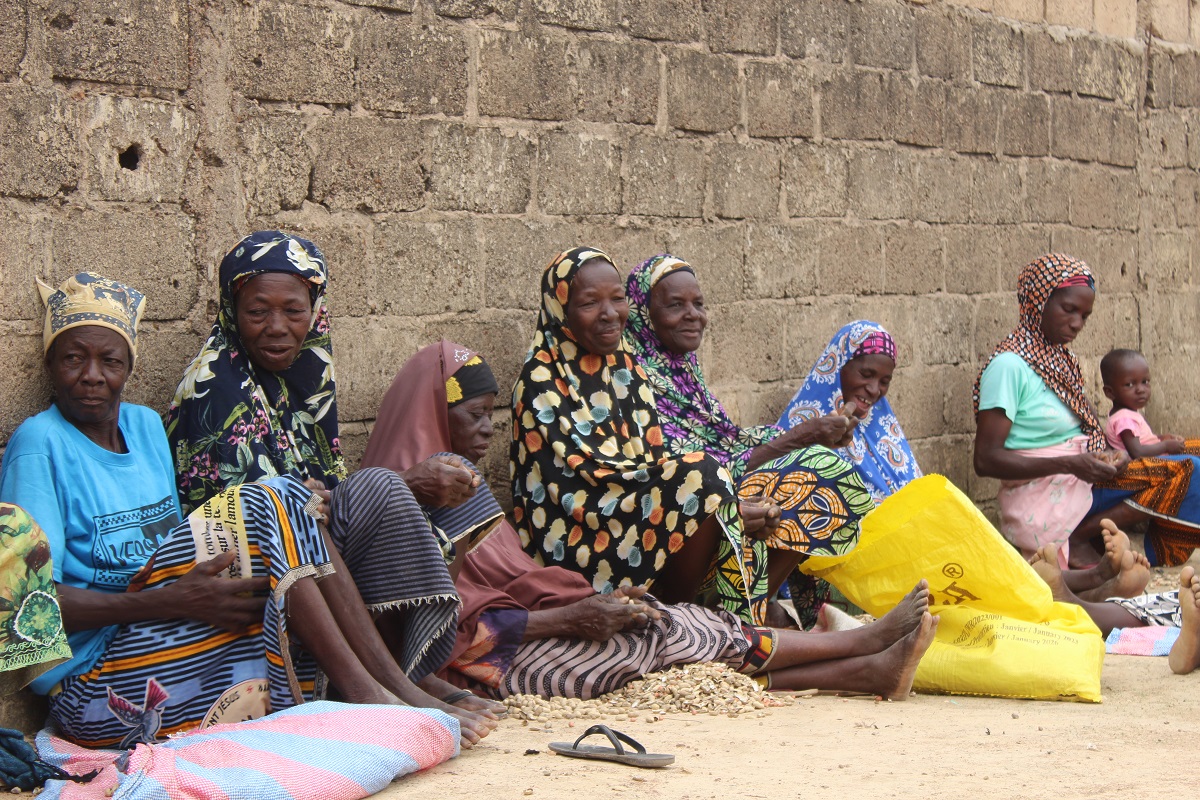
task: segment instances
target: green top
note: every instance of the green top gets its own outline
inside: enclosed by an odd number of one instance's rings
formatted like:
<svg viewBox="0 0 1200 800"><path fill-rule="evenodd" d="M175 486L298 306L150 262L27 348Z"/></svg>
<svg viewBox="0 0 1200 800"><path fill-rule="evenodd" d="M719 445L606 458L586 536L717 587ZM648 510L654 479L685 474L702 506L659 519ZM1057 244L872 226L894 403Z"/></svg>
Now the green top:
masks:
<svg viewBox="0 0 1200 800"><path fill-rule="evenodd" d="M1040 376L1017 353L1005 352L996 356L984 371L981 377L979 411L1000 408L1013 424L1005 442L1005 448L1011 450L1035 449L1060 444L1073 437L1083 435L1080 420L1062 400L1050 390Z"/></svg>

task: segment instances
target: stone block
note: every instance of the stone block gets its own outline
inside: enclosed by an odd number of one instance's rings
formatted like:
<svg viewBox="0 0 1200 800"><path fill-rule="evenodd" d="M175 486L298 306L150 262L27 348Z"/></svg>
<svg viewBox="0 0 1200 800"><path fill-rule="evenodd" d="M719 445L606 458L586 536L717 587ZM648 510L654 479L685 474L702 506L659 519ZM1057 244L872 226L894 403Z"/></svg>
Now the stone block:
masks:
<svg viewBox="0 0 1200 800"><path fill-rule="evenodd" d="M305 141L305 122L299 115L281 114L272 115L254 112L243 116L237 129L240 147L236 148L241 178L244 183L247 201L247 210L250 215L269 216L282 210L299 208L307 196L313 164L313 156Z"/></svg>
<svg viewBox="0 0 1200 800"><path fill-rule="evenodd" d="M1015 290L1017 275L1024 266L1051 250L1049 234L1043 230L1021 227L997 227L955 226L945 231L946 263L946 292L953 294L985 294Z"/></svg>
<svg viewBox="0 0 1200 800"><path fill-rule="evenodd" d="M1032 222L1066 222L1069 218L1069 199L1070 171L1065 163L1053 160L1029 160L1026 164L1026 176L1025 181L1026 199L1025 219Z"/></svg>
<svg viewBox="0 0 1200 800"><path fill-rule="evenodd" d="M1051 154L1057 157L1083 161L1093 161L1121 166L1133 166L1136 162L1138 138L1138 123L1134 112L1122 110L1110 104L1088 99L1061 97L1052 101L1052 131Z"/></svg>
<svg viewBox="0 0 1200 800"><path fill-rule="evenodd" d="M1170 53L1152 44L1148 50L1148 61L1146 95L1146 102L1149 107L1164 108L1171 106L1174 100L1174 64Z"/></svg>
<svg viewBox="0 0 1200 800"><path fill-rule="evenodd" d="M778 35L778 0L760 0L750 3L739 0L703 0L706 40L709 47L714 52L742 53L764 55L775 55Z"/></svg>
<svg viewBox="0 0 1200 800"><path fill-rule="evenodd" d="M146 332L139 336L139 349L138 360L133 372L126 384L123 396L124 401L148 406L160 414L164 414L177 389L181 376L188 365L197 354L210 331L206 327L202 333L194 330L173 330L163 329Z"/></svg>
<svg viewBox="0 0 1200 800"><path fill-rule="evenodd" d="M1164 168L1186 167L1188 163L1188 144L1186 119L1178 113L1151 112L1145 115L1145 145L1149 156L1157 167Z"/></svg>
<svg viewBox="0 0 1200 800"><path fill-rule="evenodd" d="M1173 355L1189 358L1192 363L1183 371L1188 375L1194 374L1195 346L1191 337L1180 337L1177 332L1196 330L1200 325L1200 304L1193 302L1178 302L1181 298L1190 301L1195 299L1194 291L1185 292L1173 287L1153 286L1140 297L1147 317L1154 319L1155 324L1147 327L1147 335L1141 344L1151 363L1154 389L1153 404L1158 405L1163 399L1159 393L1161 380L1167 381L1169 373L1160 361L1166 356ZM1194 405L1194 386L1191 394L1185 405Z"/></svg>
<svg viewBox="0 0 1200 800"><path fill-rule="evenodd" d="M1194 51L1175 55L1174 59L1175 65L1173 87L1173 105L1193 108L1200 107L1200 59Z"/></svg>
<svg viewBox="0 0 1200 800"><path fill-rule="evenodd" d="M968 159L942 156L914 158L913 218L929 223L944 223L965 222L969 219L970 203L971 163Z"/></svg>
<svg viewBox="0 0 1200 800"><path fill-rule="evenodd" d="M852 5L842 0L790 0L782 5L780 19L780 36L783 53L794 57L814 59L839 64L845 59L848 37L848 19Z"/></svg>
<svg viewBox="0 0 1200 800"><path fill-rule="evenodd" d="M687 50L677 50L670 55L667 67L667 93L668 121L673 128L703 132L718 132L731 130L739 123L739 85L738 64L732 57L713 55Z"/></svg>
<svg viewBox="0 0 1200 800"><path fill-rule="evenodd" d="M1187 149L1188 167L1195 169L1200 168L1200 117L1194 115L1187 117Z"/></svg>
<svg viewBox="0 0 1200 800"><path fill-rule="evenodd" d="M737 225L716 226L711 224L701 226L675 227L670 230L668 251L693 265L696 270L704 292L706 303L710 305L732 303L745 299L744 284L744 255L746 247L746 235L742 227Z"/></svg>
<svg viewBox="0 0 1200 800"><path fill-rule="evenodd" d="M1079 28L1086 30L1093 28L1093 0L1046 0L1045 5L1044 19L1047 24Z"/></svg>
<svg viewBox="0 0 1200 800"><path fill-rule="evenodd" d="M1096 32L1103 35L1126 38L1134 38L1137 34L1137 5L1126 0L1094 0L1094 28Z"/></svg>
<svg viewBox="0 0 1200 800"><path fill-rule="evenodd" d="M194 147L197 131L193 114L184 107L173 104L96 94L88 99L83 116L83 127L88 160L86 165L89 183L106 200L179 203L182 198L185 169Z"/></svg>
<svg viewBox="0 0 1200 800"><path fill-rule="evenodd" d="M568 40L560 35L545 33L529 35L522 32L492 29L484 29L479 32L478 105L480 115L545 120L570 119L576 111L572 89L571 66L568 54Z"/></svg>
<svg viewBox="0 0 1200 800"><path fill-rule="evenodd" d="M1004 96L1001 92L983 87L968 89L950 86L947 91L947 108L945 124L945 143L948 148L965 153L996 153L998 145L1000 117Z"/></svg>
<svg viewBox="0 0 1200 800"><path fill-rule="evenodd" d="M53 272L48 283L55 286L67 277L82 271L112 271L114 264L101 256L102 267L98 267L97 254L119 254L115 277L143 292L148 297L144 314L146 320L165 320L186 318L198 300L198 271L194 262L191 237L193 222L186 214L166 209L139 209L106 211L72 210L54 219L51 246Z"/></svg>
<svg viewBox="0 0 1200 800"><path fill-rule="evenodd" d="M660 77L659 54L655 46L641 42L614 42L588 38L575 41L579 73L588 77L580 82L578 98L579 116L588 121L652 124L657 120Z"/></svg>
<svg viewBox="0 0 1200 800"><path fill-rule="evenodd" d="M879 294L884 290L883 273L883 238L878 226L866 225L836 224L823 228L818 244L818 254L817 293L824 295L862 295Z"/></svg>
<svg viewBox="0 0 1200 800"><path fill-rule="evenodd" d="M834 71L819 85L822 134L828 138L870 140L883 138L887 128L887 98L885 88L885 76L878 72L852 69Z"/></svg>
<svg viewBox="0 0 1200 800"><path fill-rule="evenodd" d="M999 224L1020 222L1022 214L1022 197L1020 165L1017 161L976 160L972 165L971 222L990 224Z"/></svg>
<svg viewBox="0 0 1200 800"><path fill-rule="evenodd" d="M351 5L361 6L371 8L379 8L394 11L410 13L415 9L415 0L345 0L345 2Z"/></svg>
<svg viewBox="0 0 1200 800"><path fill-rule="evenodd" d="M1083 230L1069 227L1053 230L1050 250L1069 254L1082 259L1092 268L1101 291L1106 296L1111 293L1137 291L1139 287L1138 237L1136 233ZM1035 253L1025 260L1030 261L1039 254Z"/></svg>
<svg viewBox="0 0 1200 800"><path fill-rule="evenodd" d="M332 328L332 340L337 366L339 419L362 420L372 419L378 411L379 404L399 369L409 357L425 344L421 324L418 320L374 316L368 317L339 319Z"/></svg>
<svg viewBox="0 0 1200 800"><path fill-rule="evenodd" d="M349 13L340 10L270 1L242 7L238 12L241 17L235 27L235 67L242 89L247 96L259 99L320 103L348 104L354 99L355 21Z"/></svg>
<svg viewBox="0 0 1200 800"><path fill-rule="evenodd" d="M505 20L513 19L516 15L518 4L517 0L433 0L432 5L436 14L447 17L456 18L486 18L493 15Z"/></svg>
<svg viewBox="0 0 1200 800"><path fill-rule="evenodd" d="M38 333L6 331L4 336L0 336L0 357L5 365L6 380L0 384L0 440L6 441L13 431L27 418L46 409L51 401L51 389L43 364L43 341L40 326L30 326L29 331L36 327ZM6 727L10 724L5 716Z"/></svg>
<svg viewBox="0 0 1200 800"><path fill-rule="evenodd" d="M1142 228L1169 229L1176 227L1175 208L1173 186L1170 174L1164 174L1155 172L1142 181L1140 219Z"/></svg>
<svg viewBox="0 0 1200 800"><path fill-rule="evenodd" d="M783 383L775 395L774 415L764 418L771 421L778 418L791 398L807 377L833 335L847 322L861 317L853 298L823 298L811 304L794 304L788 308L787 353Z"/></svg>
<svg viewBox="0 0 1200 800"><path fill-rule="evenodd" d="M1014 330L1019 321L1018 307L1015 294L1015 279L1011 288L1003 294L980 297L976 307L974 330L974 360L981 365L990 357L998 343Z"/></svg>
<svg viewBox="0 0 1200 800"><path fill-rule="evenodd" d="M669 139L647 136L631 137L626 146L625 194L623 206L624 213L671 217L697 217L701 214L704 197L704 145L696 140Z"/></svg>
<svg viewBox="0 0 1200 800"><path fill-rule="evenodd" d="M480 248L477 240L475 220L453 219L435 222L412 222L405 220L381 219L376 225L373 245L375 277L373 298L377 302L379 315L405 317L454 312L461 313L484 307L486 301L483 294L483 270L480 266Z"/></svg>
<svg viewBox="0 0 1200 800"><path fill-rule="evenodd" d="M352 473L360 467L369 439L369 434L372 424L366 421L352 421L348 419L339 406L339 445L348 470Z"/></svg>
<svg viewBox="0 0 1200 800"><path fill-rule="evenodd" d="M1071 92L1073 87L1074 66L1071 40L1057 32L1053 33L1035 30L1026 32L1029 58L1029 81L1031 89L1040 89L1051 92Z"/></svg>
<svg viewBox="0 0 1200 800"><path fill-rule="evenodd" d="M499 312L489 310L466 315L457 315L453 317L430 317L425 320L423 342L431 343L443 338L458 343L482 353L492 368L501 389L496 403L505 409L510 405L510 389L518 377L524 362L524 357L532 338L535 320L526 313ZM499 484L507 493L508 445L508 427L499 427L494 438L504 442L503 454L504 482Z"/></svg>
<svg viewBox="0 0 1200 800"><path fill-rule="evenodd" d="M920 366L897 369L887 395L888 400L901 423L908 439L921 439L944 434L943 410L944 396L940 371Z"/></svg>
<svg viewBox="0 0 1200 800"><path fill-rule="evenodd" d="M711 176L713 209L717 216L728 218L778 218L781 169L779 147L768 143L753 143L721 142L714 145Z"/></svg>
<svg viewBox="0 0 1200 800"><path fill-rule="evenodd" d="M1045 95L1014 92L1005 94L1001 116L1000 149L1004 154L1019 156L1044 156L1049 154L1050 140L1050 103Z"/></svg>
<svg viewBox="0 0 1200 800"><path fill-rule="evenodd" d="M722 309L722 314L710 313L706 337L710 354L705 359L707 378L713 382L728 381L768 381L782 379L786 351L780 347L763 347L764 336L787 330L789 313L785 306L767 301L754 301L749 303L741 303Z"/></svg>
<svg viewBox="0 0 1200 800"><path fill-rule="evenodd" d="M13 85L0 87L0 194L21 197L50 197L75 187L81 173L76 141L77 110L57 91Z"/></svg>
<svg viewBox="0 0 1200 800"><path fill-rule="evenodd" d="M767 299L806 297L812 294L816 285L819 227L818 223L802 223L798 225L751 224L746 228L745 271L749 297Z"/></svg>
<svg viewBox="0 0 1200 800"><path fill-rule="evenodd" d="M519 213L525 211L529 202L534 145L524 136L491 128L472 128L452 123L438 129L434 137L431 182L433 206L438 209L454 209L490 213Z"/></svg>
<svg viewBox="0 0 1200 800"><path fill-rule="evenodd" d="M1071 223L1082 227L1136 229L1138 216L1138 204L1129 200L1138 196L1139 192L1137 175L1133 171L1094 166L1076 165L1071 169L1070 186L1071 207L1070 218Z"/></svg>
<svg viewBox="0 0 1200 800"><path fill-rule="evenodd" d="M555 25L573 29L596 31L611 31L616 27L616 0L533 0L532 5L536 18L544 24Z"/></svg>
<svg viewBox="0 0 1200 800"><path fill-rule="evenodd" d="M669 243L667 232L659 229L614 222L599 222L581 226L575 225L568 228L568 247L581 243L595 243L611 256L622 273L627 275L630 270L650 257L670 250L673 245ZM684 246L690 247L691 238L681 239L683 228L674 228L678 235L673 241L677 243L682 241ZM710 233L724 241L728 241L728 234L720 233L714 228ZM699 241L708 242L713 239L700 239Z"/></svg>
<svg viewBox="0 0 1200 800"><path fill-rule="evenodd" d="M1025 80L1024 45L1020 30L1000 21L980 18L972 22L973 73L975 80L986 84L1021 88Z"/></svg>
<svg viewBox="0 0 1200 800"><path fill-rule="evenodd" d="M1144 104L1145 88L1144 77L1146 47L1139 42L1135 43L1126 42L1124 47L1116 45L1112 51L1116 69L1115 101L1126 106L1136 107Z"/></svg>
<svg viewBox="0 0 1200 800"><path fill-rule="evenodd" d="M974 317L975 299L959 296L932 295L919 298L911 308L916 334L913 338L913 360L920 365L972 363L972 351L970 339Z"/></svg>
<svg viewBox="0 0 1200 800"><path fill-rule="evenodd" d="M116 0L101 4L84 4L68 0L47 0L36 7L45 47L45 57L55 77L173 89L187 89L189 70L189 8L186 0Z"/></svg>
<svg viewBox="0 0 1200 800"><path fill-rule="evenodd" d="M865 149L850 153L848 174L849 206L852 212L864 219L906 219L911 217L913 204L914 168L912 156L908 151L896 150Z"/></svg>
<svg viewBox="0 0 1200 800"><path fill-rule="evenodd" d="M974 383L978 373L978 366L973 363L944 366L940 370L944 395L944 428L940 433L969 435L973 438L976 431L976 422L973 410L973 395ZM967 470L972 471L968 452Z"/></svg>
<svg viewBox="0 0 1200 800"><path fill-rule="evenodd" d="M1095 304L1093 313L1072 349L1082 360L1085 379L1089 384L1090 396L1098 399L1103 397L1099 375L1099 360L1108 352L1119 347L1128 347L1136 342L1140 325L1136 299L1128 295L1114 296L1110 294Z"/></svg>
<svg viewBox="0 0 1200 800"><path fill-rule="evenodd" d="M1120 73L1118 68L1117 53L1124 52L1119 45L1088 37L1082 37L1073 41L1073 57L1074 89L1081 95L1097 97L1113 100L1118 97L1120 86Z"/></svg>
<svg viewBox="0 0 1200 800"><path fill-rule="evenodd" d="M538 148L538 203L541 210L548 214L615 214L620 212L621 200L621 150L616 142L591 135L559 132L542 134Z"/></svg>
<svg viewBox="0 0 1200 800"><path fill-rule="evenodd" d="M851 57L854 63L865 66L905 70L912 69L914 55L915 27L912 11L908 4L873 0L866 0L851 5L850 26Z"/></svg>
<svg viewBox="0 0 1200 800"><path fill-rule="evenodd" d="M621 23L632 36L648 39L687 42L699 41L702 35L704 16L701 0L640 0L632 3L623 3L621 7Z"/></svg>
<svg viewBox="0 0 1200 800"><path fill-rule="evenodd" d="M912 225L889 225L884 230L884 285L889 294L918 295L941 291L944 285L944 272L941 236L939 230L924 224L919 223Z"/></svg>
<svg viewBox="0 0 1200 800"><path fill-rule="evenodd" d="M793 62L784 64L757 62L747 62L744 67L745 80L747 130L749 135L757 137L811 137L814 132L813 92L811 75L803 64Z"/></svg>
<svg viewBox="0 0 1200 800"><path fill-rule="evenodd" d="M963 17L951 11L933 8L918 8L914 10L916 63L919 72L924 75L951 80L963 80L969 74L970 62L970 40L966 23Z"/></svg>
<svg viewBox="0 0 1200 800"><path fill-rule="evenodd" d="M339 116L321 119L306 137L315 154L310 195L313 200L333 210L354 210L367 212L408 211L419 209L425 205L425 188L429 173L428 160L428 143L419 124L405 121Z"/></svg>
<svg viewBox="0 0 1200 800"><path fill-rule="evenodd" d="M946 99L945 85L940 81L913 79L909 73L892 73L887 80L888 134L895 141L919 146L932 147L941 145L943 141Z"/></svg>
<svg viewBox="0 0 1200 800"><path fill-rule="evenodd" d="M1039 23L1043 21L1043 0L992 0L992 9L996 16L1018 21Z"/></svg>
<svg viewBox="0 0 1200 800"><path fill-rule="evenodd" d="M0 79L7 79L17 74L20 64L25 52L26 32L27 0L16 0L0 5Z"/></svg>
<svg viewBox="0 0 1200 800"><path fill-rule="evenodd" d="M42 216L13 208L0 209L0 292L7 300L6 320L28 320L40 323L44 318L44 311L36 287L35 279L44 273L50 261L50 221Z"/></svg>
<svg viewBox="0 0 1200 800"><path fill-rule="evenodd" d="M370 217L353 213L346 214L304 215L284 226L288 231L310 239L319 247L325 257L329 275L328 305L335 321L345 317L356 317L382 313L383 309L377 293L380 278L373 251L374 225Z"/></svg>
<svg viewBox="0 0 1200 800"><path fill-rule="evenodd" d="M1173 183L1174 187L1175 216L1180 227L1196 227L1200 222L1200 176L1193 171L1181 171L1176 172Z"/></svg>
<svg viewBox="0 0 1200 800"><path fill-rule="evenodd" d="M836 146L795 143L788 148L782 160L782 183L788 215L794 217L843 216L848 208L847 184L849 167L847 153L841 148Z"/></svg>
<svg viewBox="0 0 1200 800"><path fill-rule="evenodd" d="M1149 32L1154 36L1167 41L1182 43L1187 41L1190 32L1189 25L1189 0L1152 0L1149 4Z"/></svg>
<svg viewBox="0 0 1200 800"><path fill-rule="evenodd" d="M461 29L441 24L417 24L409 17L373 13L363 19L358 40L358 92L364 106L371 109L412 114L443 114L449 116L460 116L465 112L467 89L467 43Z"/></svg>
<svg viewBox="0 0 1200 800"><path fill-rule="evenodd" d="M1185 233L1163 231L1151 233L1140 264L1140 276L1145 285L1151 289L1166 290L1175 287L1182 287L1190 282L1192 274L1190 237Z"/></svg>

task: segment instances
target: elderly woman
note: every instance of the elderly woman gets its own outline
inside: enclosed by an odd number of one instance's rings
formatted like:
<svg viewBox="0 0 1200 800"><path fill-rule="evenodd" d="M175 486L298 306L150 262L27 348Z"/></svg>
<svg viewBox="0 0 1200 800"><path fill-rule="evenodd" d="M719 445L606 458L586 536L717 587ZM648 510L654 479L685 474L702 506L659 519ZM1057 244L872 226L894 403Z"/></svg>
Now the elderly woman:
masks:
<svg viewBox="0 0 1200 800"><path fill-rule="evenodd" d="M745 499L767 493L781 508L781 519L773 534L764 540L768 550L768 589L773 594L799 563L812 555L838 555L850 551L858 541L858 520L874 505L854 467L827 449L848 444L858 418L835 412L803 420L787 432L774 425L737 427L708 387L696 355L708 323L703 294L691 265L665 253L647 260L633 270L626 281L630 312L628 325L629 341L654 390L667 451L675 455L704 451L720 461L738 484L739 495ZM816 609L828 596L826 585L810 580L791 581L797 611L806 627L815 622Z"/></svg>
<svg viewBox="0 0 1200 800"><path fill-rule="evenodd" d="M555 566L540 567L521 549L517 533L501 520L496 530L477 546L461 548L456 585L464 601L455 648L444 674L449 681L497 698L519 693L588 698L612 691L647 672L696 661L721 661L778 689L811 688L873 692L895 699L905 699L917 664L933 633L926 586L920 584L896 609L871 626L845 632L809 634L750 626L725 611L685 604L663 605L640 588L624 587L599 595L581 574ZM443 341L417 352L397 375L381 406L363 464L401 469L434 453L452 451L472 462L482 457L492 435L491 414L498 390L487 363L463 346ZM497 504L485 490L456 510L433 509L435 523L448 514L470 514L477 524L499 519Z"/></svg>
<svg viewBox="0 0 1200 800"><path fill-rule="evenodd" d="M879 324L859 319L844 326L836 333L783 413L778 423L783 429L791 429L807 420L833 413L850 413L858 419L851 441L837 452L856 467L877 504L922 474L906 437L887 399L896 361L896 345L890 334Z"/></svg>
<svg viewBox="0 0 1200 800"><path fill-rule="evenodd" d="M583 574L597 592L607 593L621 587L647 587L666 602L690 602L703 590L708 602L757 625L764 620L767 595L766 564L763 543L743 538L744 528L769 533L778 519L778 508L767 526L769 506L743 501L740 509L727 472L714 457L702 452L673 457L666 453L651 384L626 348L624 330L629 311L622 278L609 257L597 249L580 247L561 253L544 271L538 328L512 395L513 437L510 451L515 518L527 551L544 565L563 567Z"/></svg>
<svg viewBox="0 0 1200 800"><path fill-rule="evenodd" d="M419 504L454 507L472 494L478 481L456 456L441 456L414 464L399 477L387 470L362 470L348 478L339 447L336 387L325 293L329 281L324 257L313 242L275 230L254 233L241 240L224 258L219 269L220 311L209 338L187 370L169 410L167 426L181 500L187 508L230 486L287 474L305 482L326 500L320 511L329 524L329 533L382 633L407 671L419 662L439 665L447 655L458 602L441 559L432 559L405 573L395 566L423 549L412 545L444 533L431 527ZM422 679L432 670L422 668L413 679ZM445 531L452 539L467 531Z"/></svg>
<svg viewBox="0 0 1200 800"><path fill-rule="evenodd" d="M320 500L293 478L279 478L216 495L181 522L169 447L158 415L148 408L122 403L120 396L134 364L144 297L135 289L86 272L66 281L57 291L43 290L48 307L44 338L46 367L54 392L53 406L22 424L8 443L0 473L0 501L21 504L45 531L73 658L33 681L34 691L50 695L50 713L65 736L82 745L128 747L204 724L255 717L314 697L318 667L347 702L440 705L411 684L384 644L346 570L309 512ZM475 716L444 706L460 715L465 739L472 742L487 733L487 724ZM426 555L439 556L432 538Z"/></svg>

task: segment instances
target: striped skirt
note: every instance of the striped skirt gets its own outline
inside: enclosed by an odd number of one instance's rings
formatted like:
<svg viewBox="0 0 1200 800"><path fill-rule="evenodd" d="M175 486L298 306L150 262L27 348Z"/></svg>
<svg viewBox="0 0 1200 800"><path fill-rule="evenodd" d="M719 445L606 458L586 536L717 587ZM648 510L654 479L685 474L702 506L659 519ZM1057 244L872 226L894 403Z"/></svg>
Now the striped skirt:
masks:
<svg viewBox="0 0 1200 800"><path fill-rule="evenodd" d="M50 698L50 712L63 737L85 746L129 748L140 742L151 743L176 732L218 722L238 721L291 706L312 695L316 664L288 644L286 594L298 579L327 574L330 560L315 520L303 510L312 493L293 478L281 478L232 488L206 502L168 535L145 569L133 580L128 591L153 592L173 583L200 561L233 548L240 556L229 569L229 577L269 577L271 590L264 606L263 622L239 634L189 620L156 620L113 626L105 653L89 672L65 680Z"/></svg>
<svg viewBox="0 0 1200 800"><path fill-rule="evenodd" d="M717 661L751 675L766 669L774 649L775 634L771 629L748 626L731 613L690 604L665 605L653 600L652 605L662 613L662 618L641 629L620 633L603 642L557 637L536 640L521 644L499 687L487 689L494 697L502 698L512 694L529 694L589 699L614 691L645 674L677 665Z"/></svg>

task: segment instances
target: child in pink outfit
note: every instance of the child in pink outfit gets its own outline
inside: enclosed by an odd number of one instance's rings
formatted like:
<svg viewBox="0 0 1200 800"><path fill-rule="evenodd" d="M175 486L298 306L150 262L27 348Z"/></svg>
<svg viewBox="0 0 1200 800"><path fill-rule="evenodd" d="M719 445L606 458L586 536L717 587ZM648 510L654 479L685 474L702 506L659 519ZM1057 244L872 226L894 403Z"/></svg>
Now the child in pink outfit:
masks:
<svg viewBox="0 0 1200 800"><path fill-rule="evenodd" d="M1185 451L1185 440L1181 437L1169 434L1156 436L1140 411L1148 404L1151 395L1149 367L1143 355L1134 350L1118 349L1108 353L1100 362L1104 395L1114 402L1105 427L1108 444L1115 449L1126 451L1132 459L1179 454Z"/></svg>

